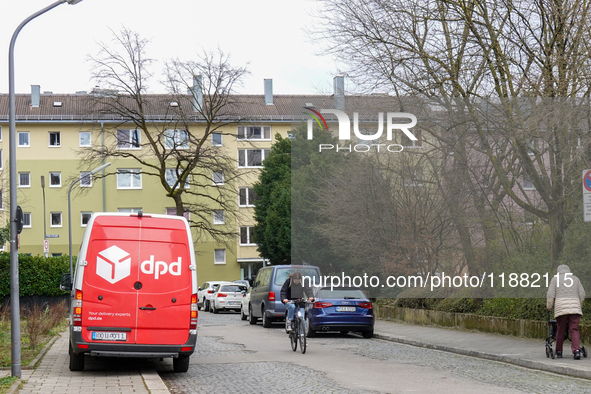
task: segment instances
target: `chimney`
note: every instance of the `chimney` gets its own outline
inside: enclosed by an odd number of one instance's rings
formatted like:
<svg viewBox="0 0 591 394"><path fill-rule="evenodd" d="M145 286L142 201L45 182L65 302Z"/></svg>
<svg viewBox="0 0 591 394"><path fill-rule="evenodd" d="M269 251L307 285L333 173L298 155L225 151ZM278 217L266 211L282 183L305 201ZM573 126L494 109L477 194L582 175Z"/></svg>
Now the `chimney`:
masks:
<svg viewBox="0 0 591 394"><path fill-rule="evenodd" d="M36 108L38 108L40 104L40 85L31 85L31 107Z"/></svg>
<svg viewBox="0 0 591 394"><path fill-rule="evenodd" d="M271 79L264 79L264 86L265 104L268 105L274 105L273 100L273 80Z"/></svg>
<svg viewBox="0 0 591 394"><path fill-rule="evenodd" d="M338 110L345 111L345 101L344 80L344 76L337 76L333 78L334 100L334 108Z"/></svg>
<svg viewBox="0 0 591 394"><path fill-rule="evenodd" d="M194 76L193 81L192 93L193 99L193 110L195 111L199 111L202 109L203 103L202 75Z"/></svg>

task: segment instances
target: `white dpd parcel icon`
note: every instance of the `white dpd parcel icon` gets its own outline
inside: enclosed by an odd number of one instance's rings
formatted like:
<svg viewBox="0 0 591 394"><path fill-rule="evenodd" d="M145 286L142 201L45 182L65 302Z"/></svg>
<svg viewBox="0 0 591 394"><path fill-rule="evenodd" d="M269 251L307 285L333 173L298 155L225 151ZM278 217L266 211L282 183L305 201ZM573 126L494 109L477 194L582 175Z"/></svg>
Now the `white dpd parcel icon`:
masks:
<svg viewBox="0 0 591 394"><path fill-rule="evenodd" d="M98 253L96 271L97 275L113 284L125 278L130 275L131 265L131 258L129 253L116 246L112 246Z"/></svg>

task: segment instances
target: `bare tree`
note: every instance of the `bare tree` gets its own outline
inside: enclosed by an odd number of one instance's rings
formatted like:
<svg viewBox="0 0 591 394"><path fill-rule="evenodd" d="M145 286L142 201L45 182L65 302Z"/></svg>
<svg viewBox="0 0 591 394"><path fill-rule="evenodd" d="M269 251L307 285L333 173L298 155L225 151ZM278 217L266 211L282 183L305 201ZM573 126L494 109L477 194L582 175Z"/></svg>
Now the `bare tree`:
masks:
<svg viewBox="0 0 591 394"><path fill-rule="evenodd" d="M94 92L93 111L102 116L111 116L121 122L105 130L107 143L101 147L85 148L80 151L86 163L108 157L134 160L142 166L141 175L158 179L165 194L173 200L177 216L190 211L190 224L202 235L207 234L216 241L228 244L236 232L220 226L212 226L211 221L214 211L223 209L228 217L235 214L235 181L238 176L235 160L224 148L211 143L213 133L223 134L223 127L238 120L232 96L234 89L248 72L245 67L234 67L230 64L229 57L221 51L205 53L196 61L173 60L166 64L164 83L170 93L166 95L154 95L147 92L153 74L150 67L155 60L147 57L148 41L126 28L114 36L113 45L102 44L98 55L91 57L94 67L94 76L103 88Z"/></svg>
<svg viewBox="0 0 591 394"><path fill-rule="evenodd" d="M483 224L507 196L519 207L547 222L551 230L552 264L556 265L564 244L564 233L580 208L580 182L581 158L586 156L589 137L580 126L582 116L573 108L584 103L575 101L568 111L564 105L557 111L557 102L589 97L591 61L589 3L583 0L493 1L441 0L422 1L413 0L325 0L322 20L326 24L312 34L328 45L326 49L346 64L346 70L363 88L373 89L386 87L400 95L420 96L438 104L456 123L448 128L449 134L435 134L443 148L451 146L456 155L451 162L467 186L472 194L479 189L470 176L469 150L481 153L480 160L486 160L493 172L492 185L483 193L472 195L474 210ZM465 224L457 223L457 229L466 244L471 237ZM536 197L532 198L522 187L525 178L534 185ZM461 138L449 139L464 122L470 123ZM469 254L465 255L469 266L477 257ZM540 97L553 100L540 104L535 100ZM576 149L579 140L582 149ZM578 115L574 119L565 115Z"/></svg>

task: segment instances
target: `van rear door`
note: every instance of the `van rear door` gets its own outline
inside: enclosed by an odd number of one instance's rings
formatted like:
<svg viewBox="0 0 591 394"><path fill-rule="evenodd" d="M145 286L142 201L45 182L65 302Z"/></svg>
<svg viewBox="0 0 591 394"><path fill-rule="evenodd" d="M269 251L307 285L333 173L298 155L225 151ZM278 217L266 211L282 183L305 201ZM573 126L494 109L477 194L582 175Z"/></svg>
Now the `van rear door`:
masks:
<svg viewBox="0 0 591 394"><path fill-rule="evenodd" d="M119 343L136 343L137 292L134 288L138 269L138 262L140 231L137 218L99 216L94 221L86 255L86 261L77 263L83 265L84 271L82 287L82 336L85 341L92 342L113 341Z"/></svg>
<svg viewBox="0 0 591 394"><path fill-rule="evenodd" d="M142 222L137 285L137 333L136 344L185 344L189 337L191 293L192 293L190 268L191 262L189 246L190 241L184 222L180 220L169 220L161 218L143 217Z"/></svg>

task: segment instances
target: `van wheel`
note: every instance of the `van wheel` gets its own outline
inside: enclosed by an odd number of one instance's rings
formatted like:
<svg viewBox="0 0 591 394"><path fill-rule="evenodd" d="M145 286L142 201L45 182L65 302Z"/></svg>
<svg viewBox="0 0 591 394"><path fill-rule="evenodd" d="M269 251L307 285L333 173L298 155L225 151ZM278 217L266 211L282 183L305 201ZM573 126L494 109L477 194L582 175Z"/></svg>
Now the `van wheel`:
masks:
<svg viewBox="0 0 591 394"><path fill-rule="evenodd" d="M249 304L249 322L251 325L255 325L256 324L258 319L253 315L251 306Z"/></svg>
<svg viewBox="0 0 591 394"><path fill-rule="evenodd" d="M247 316L244 312L242 305L240 311L241 316L241 320L245 321L246 319L247 321Z"/></svg>
<svg viewBox="0 0 591 394"><path fill-rule="evenodd" d="M69 369L72 371L83 371L84 367L84 353L76 354L72 351L72 346L70 342L69 349L69 353L70 358Z"/></svg>
<svg viewBox="0 0 591 394"><path fill-rule="evenodd" d="M262 324L264 328L271 328L272 323L271 319L267 316L264 310L262 312Z"/></svg>
<svg viewBox="0 0 591 394"><path fill-rule="evenodd" d="M173 358L173 368L174 372L187 372L189 368L190 360L190 356L188 355L180 355L176 358Z"/></svg>
<svg viewBox="0 0 591 394"><path fill-rule="evenodd" d="M316 332L311 328L311 324L309 319L310 318L306 317L306 336L310 338L312 338L316 336Z"/></svg>

